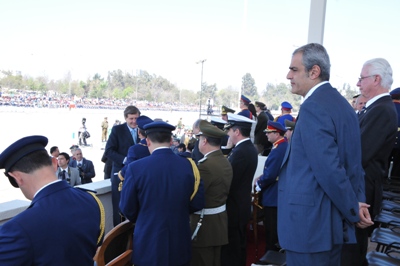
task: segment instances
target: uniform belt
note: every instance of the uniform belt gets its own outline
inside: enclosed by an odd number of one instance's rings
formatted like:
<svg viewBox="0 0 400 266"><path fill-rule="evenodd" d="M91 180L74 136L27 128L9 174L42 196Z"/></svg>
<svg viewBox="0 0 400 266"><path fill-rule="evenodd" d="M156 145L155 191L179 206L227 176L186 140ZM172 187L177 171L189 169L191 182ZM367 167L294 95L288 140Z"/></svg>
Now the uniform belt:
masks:
<svg viewBox="0 0 400 266"><path fill-rule="evenodd" d="M221 213L225 211L226 210L226 206L224 203L224 205L214 208L205 208L204 211L204 215L211 215ZM193 214L198 214L200 215L202 211L198 211Z"/></svg>

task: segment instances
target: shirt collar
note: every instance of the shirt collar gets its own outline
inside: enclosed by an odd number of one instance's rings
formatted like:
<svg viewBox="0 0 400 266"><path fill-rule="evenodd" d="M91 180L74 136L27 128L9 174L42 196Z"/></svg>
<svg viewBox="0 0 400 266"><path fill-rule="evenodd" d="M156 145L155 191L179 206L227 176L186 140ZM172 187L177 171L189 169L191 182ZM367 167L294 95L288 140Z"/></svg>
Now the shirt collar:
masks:
<svg viewBox="0 0 400 266"><path fill-rule="evenodd" d="M237 142L235 146L237 147L237 146L247 140L250 140L250 138L246 138L244 139L243 139Z"/></svg>
<svg viewBox="0 0 400 266"><path fill-rule="evenodd" d="M317 84L308 91L304 98L304 101L313 94L314 91L318 88L324 84L329 83L328 81L325 81L321 82Z"/></svg>
<svg viewBox="0 0 400 266"><path fill-rule="evenodd" d="M364 106L367 108L376 101L381 98L385 96L390 96L390 94L388 93L383 93L381 94L380 94L374 97L367 101L366 105Z"/></svg>

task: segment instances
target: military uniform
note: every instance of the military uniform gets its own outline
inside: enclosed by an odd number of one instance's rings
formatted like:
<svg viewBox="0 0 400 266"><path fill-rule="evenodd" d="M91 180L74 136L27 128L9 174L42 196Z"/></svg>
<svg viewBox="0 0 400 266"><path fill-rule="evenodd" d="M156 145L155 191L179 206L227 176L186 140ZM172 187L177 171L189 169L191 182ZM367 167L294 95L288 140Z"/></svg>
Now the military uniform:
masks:
<svg viewBox="0 0 400 266"><path fill-rule="evenodd" d="M212 266L220 265L220 250L222 245L228 244L228 219L225 205L232 179L232 168L228 160L225 158L220 149L206 153L204 158L199 161L198 168L204 185L205 197L205 213L196 237L192 242L193 257L191 261L191 266L203 265ZM216 128L206 121L200 121L200 134L211 137L218 136L225 136L224 132ZM201 211L191 215L190 220L192 232L194 232L201 217Z"/></svg>
<svg viewBox="0 0 400 266"><path fill-rule="evenodd" d="M257 186L261 188L262 200L262 205L264 208L264 221L266 241L266 250L280 250L276 245L278 243L277 224L277 209L278 187L279 174L281 165L288 145L288 143L286 139L282 137L273 143L273 146L264 166L263 174L257 182ZM265 132L279 132L283 133L287 131L280 123L269 121Z"/></svg>
<svg viewBox="0 0 400 266"><path fill-rule="evenodd" d="M94 196L80 189L74 188L65 182L56 179L54 174L54 181L47 181L51 175L45 177L37 176L38 181L46 181L46 185L37 190L28 209L19 214L0 227L0 265L20 266L31 265L93 265L93 257L97 249L97 245L101 243L104 231L104 210L99 200ZM5 173L14 187L18 187L18 183L14 177L9 174L10 170L24 157L36 152L40 158L45 158L46 154L41 152L47 144L47 138L40 136L31 136L19 140L7 148L0 156L0 168L5 168ZM45 161L40 163L30 162L34 166L43 165L36 170L41 174L49 174L52 170L51 161L47 165ZM25 189L32 188L34 183L27 183ZM31 198L28 192L27 199ZM29 171L26 175L32 175Z"/></svg>
<svg viewBox="0 0 400 266"><path fill-rule="evenodd" d="M253 178L257 167L258 160L257 152L249 137L236 144L236 145L228 157L228 159L232 166L233 172L233 177L226 205L228 216L228 230L229 244L222 247L222 251L221 262L223 266L245 265L246 261L246 226L251 216L251 195ZM231 127L234 125L249 128L254 121L242 116L233 114L228 114L228 122L225 128ZM244 120L248 122L240 122Z"/></svg>
<svg viewBox="0 0 400 266"><path fill-rule="evenodd" d="M134 245L132 261L136 266L177 265L188 265L191 257L191 235L189 219L190 212L198 211L204 207L204 190L201 183L192 201L190 198L194 191L195 180L194 171L189 160L175 155L169 147L165 146L153 150L151 155L129 164L125 176L124 184L121 192L120 209L126 218L136 223L134 233ZM162 130L170 133L176 128L164 122L154 122L143 126L149 139L152 132L158 132Z"/></svg>

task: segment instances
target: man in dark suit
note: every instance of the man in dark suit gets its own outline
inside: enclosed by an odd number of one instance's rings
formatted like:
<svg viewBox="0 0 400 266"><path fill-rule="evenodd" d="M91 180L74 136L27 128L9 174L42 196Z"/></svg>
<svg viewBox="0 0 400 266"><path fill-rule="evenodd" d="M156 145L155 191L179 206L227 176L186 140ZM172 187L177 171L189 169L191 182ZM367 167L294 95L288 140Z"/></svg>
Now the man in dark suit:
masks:
<svg viewBox="0 0 400 266"><path fill-rule="evenodd" d="M189 217L190 213L204 208L204 189L196 165L185 158L175 155L169 147L174 126L164 122L154 122L144 126L147 136L147 142L151 155L129 164L121 194L120 209L127 219L136 223L134 233L134 247L132 261L135 266L160 265L177 265L188 266L191 258L191 235Z"/></svg>
<svg viewBox="0 0 400 266"><path fill-rule="evenodd" d="M400 130L398 130L397 133L396 140L393 148L391 154L390 158L393 162L391 173L390 175L400 177ZM396 88L390 92L391 97L397 112L397 118L398 128L400 128L400 88Z"/></svg>
<svg viewBox="0 0 400 266"><path fill-rule="evenodd" d="M199 150L205 156L198 162L198 168L204 185L205 195L205 208L191 215L191 228L194 233L198 227L197 234L192 242L192 255L191 266L216 265L220 265L221 257L221 246L228 243L228 219L226 209L226 201L232 179L232 166L225 157L220 149L221 141L226 135L226 133L205 120L201 120L199 125L200 131L198 134L199 138ZM201 223L201 227L199 227L199 220Z"/></svg>
<svg viewBox="0 0 400 266"><path fill-rule="evenodd" d="M367 100L365 107L359 114L359 122L361 134L362 165L365 172L365 181L366 203L371 204L369 209L372 218L379 214L382 200L382 179L386 178L388 173L388 164L389 156L394 145L397 133L397 113L389 93L390 88L393 82L391 66L384 58L375 58L364 63L357 86L360 88L360 92ZM373 231L373 227L364 229L356 229L357 245L347 245L344 247L342 265L366 265L366 256L368 245L368 236Z"/></svg>
<svg viewBox="0 0 400 266"><path fill-rule="evenodd" d="M229 244L222 247L221 254L221 265L226 266L233 266L237 265L241 266L246 264L246 226L250 219L251 215L251 198L252 184L258 161L257 152L249 137L252 124L256 122L241 115L228 113L228 122L225 127L225 129L235 147L227 157L232 166L233 172L233 177L226 204L228 216L228 234Z"/></svg>
<svg viewBox="0 0 400 266"><path fill-rule="evenodd" d="M74 156L76 160L70 161L69 164L70 167L77 168L79 171L79 175L81 179L81 183L84 184L88 183L92 183L92 178L95 177L95 171L94 167L93 162L83 157L82 150L78 148L74 150Z"/></svg>
<svg viewBox="0 0 400 266"><path fill-rule="evenodd" d="M0 154L0 169L5 169L5 174L13 186L20 189L26 198L32 201L28 209L19 214L0 227L0 265L93 265L93 260L97 247L101 243L104 231L104 209L100 202L95 195L70 186L65 181L57 180L51 160L45 148L49 140L43 136L29 136L16 141Z"/></svg>
<svg viewBox="0 0 400 266"><path fill-rule="evenodd" d="M118 173L122 168L127 159L127 155L129 147L140 142L137 131L137 124L136 119L140 116L140 112L138 108L134 106L128 106L124 111L125 123L118 125L113 127L106 145L105 152L107 159L111 159L113 163L111 175L112 193L113 216L113 220L114 226L121 222L121 218L119 212L119 207L120 193L118 189L119 182Z"/></svg>
<svg viewBox="0 0 400 266"><path fill-rule="evenodd" d="M254 144L259 154L261 154L264 156L268 156L272 146L272 143L269 142L267 137L264 131L267 127L267 122L268 124L269 119L265 112L264 111L266 108L265 104L261 102L256 101L255 106L257 114L257 122L255 130L255 135Z"/></svg>
<svg viewBox="0 0 400 266"><path fill-rule="evenodd" d="M343 242L355 243L354 223L358 223L360 227L372 224L366 204L361 202L365 202L363 171L361 163L361 150L360 133L356 114L347 101L340 93L329 84L330 72L330 59L325 49L321 44L311 43L299 48L294 51L287 76L291 84L291 92L305 97L300 112L293 135L283 161L278 184L278 231L279 243L286 251L287 265L339 265Z"/></svg>

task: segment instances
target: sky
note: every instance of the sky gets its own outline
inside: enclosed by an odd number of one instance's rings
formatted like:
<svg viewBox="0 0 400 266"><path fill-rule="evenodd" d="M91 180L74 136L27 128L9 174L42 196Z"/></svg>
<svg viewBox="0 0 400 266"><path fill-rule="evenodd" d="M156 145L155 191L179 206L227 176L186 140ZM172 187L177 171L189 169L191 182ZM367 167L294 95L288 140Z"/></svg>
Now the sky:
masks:
<svg viewBox="0 0 400 266"><path fill-rule="evenodd" d="M221 90L229 86L240 89L242 77L249 72L254 79L259 93L270 83L285 82L293 50L307 43L310 6L310 0L196 0L34 0L0 0L0 70L21 71L23 75L36 76L46 76L50 79L63 79L69 71L74 79L85 80L97 73L106 78L108 71L119 69L134 74L140 69L167 79L182 89L200 90L201 80L201 64L195 63L205 59L203 66L203 82L214 84ZM347 82L355 88L363 63L372 58L380 57L387 58L393 69L394 83L392 88L400 87L400 69L399 36L400 22L397 14L400 9L400 0L328 0L323 44L329 53L331 61L331 83L338 88Z"/></svg>

